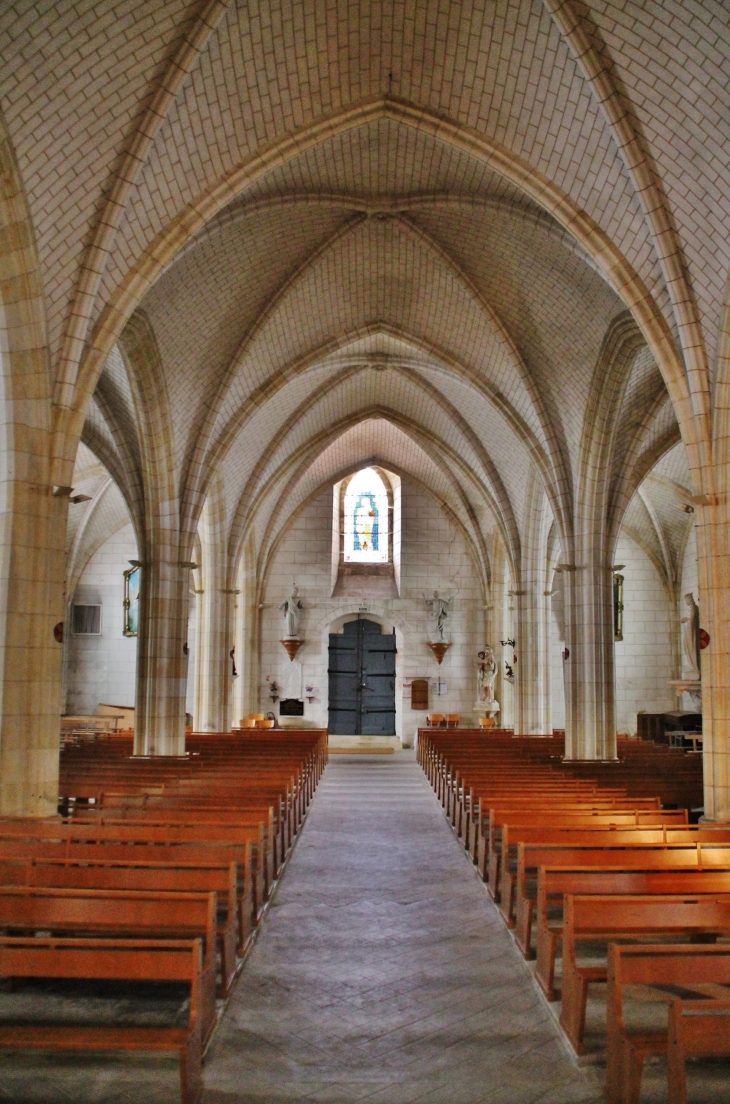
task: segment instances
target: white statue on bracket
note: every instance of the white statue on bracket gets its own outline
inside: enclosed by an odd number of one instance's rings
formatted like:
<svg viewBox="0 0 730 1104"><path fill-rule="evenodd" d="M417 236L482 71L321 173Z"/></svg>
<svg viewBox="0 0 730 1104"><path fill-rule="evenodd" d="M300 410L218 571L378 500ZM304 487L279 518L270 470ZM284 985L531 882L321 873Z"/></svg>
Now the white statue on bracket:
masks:
<svg viewBox="0 0 730 1104"><path fill-rule="evenodd" d="M699 640L700 620L700 612L693 595L690 591L683 597L687 608L687 616L681 620L683 649L685 664L689 668L687 677L700 680L700 644Z"/></svg>
<svg viewBox="0 0 730 1104"><path fill-rule="evenodd" d="M478 652L478 688L476 705L479 709L483 709L486 714L493 714L499 711L500 707L494 696L494 687L498 669L497 663L491 645L486 645L484 649Z"/></svg>
<svg viewBox="0 0 730 1104"><path fill-rule="evenodd" d="M429 610L429 614L433 624L430 636L431 642L447 642L447 636L446 623L451 614L454 600L453 596L448 599L438 595L438 591L434 591L433 598L427 598L425 594L423 596L425 604Z"/></svg>
<svg viewBox="0 0 730 1104"><path fill-rule="evenodd" d="M295 640L299 638L299 627L303 605L299 597L298 587L294 583L291 593L279 608L284 613L285 627L285 639L291 639Z"/></svg>

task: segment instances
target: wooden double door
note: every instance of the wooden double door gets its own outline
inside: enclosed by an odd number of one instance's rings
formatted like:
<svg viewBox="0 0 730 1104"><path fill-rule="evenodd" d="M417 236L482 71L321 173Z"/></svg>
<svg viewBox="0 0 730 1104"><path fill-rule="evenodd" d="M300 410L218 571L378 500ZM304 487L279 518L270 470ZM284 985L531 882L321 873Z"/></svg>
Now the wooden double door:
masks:
<svg viewBox="0 0 730 1104"><path fill-rule="evenodd" d="M366 618L346 623L342 634L335 633L329 635L329 732L338 735L395 735L395 658L396 654L395 633L383 634L380 625Z"/></svg>

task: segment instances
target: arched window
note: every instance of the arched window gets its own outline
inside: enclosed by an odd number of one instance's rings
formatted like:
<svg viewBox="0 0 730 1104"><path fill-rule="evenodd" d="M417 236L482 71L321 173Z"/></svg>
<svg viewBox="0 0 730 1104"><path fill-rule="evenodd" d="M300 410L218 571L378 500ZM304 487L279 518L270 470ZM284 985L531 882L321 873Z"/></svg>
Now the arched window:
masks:
<svg viewBox="0 0 730 1104"><path fill-rule="evenodd" d="M344 561L356 563L387 563L389 558L388 497L384 482L373 468L368 467L356 473L348 484L344 497Z"/></svg>

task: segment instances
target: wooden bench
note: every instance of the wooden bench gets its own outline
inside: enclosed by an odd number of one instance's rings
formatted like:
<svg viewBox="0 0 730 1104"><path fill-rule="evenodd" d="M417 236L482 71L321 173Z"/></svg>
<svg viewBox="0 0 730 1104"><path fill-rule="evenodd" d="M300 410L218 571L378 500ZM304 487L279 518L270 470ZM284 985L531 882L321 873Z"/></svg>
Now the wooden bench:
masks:
<svg viewBox="0 0 730 1104"><path fill-rule="evenodd" d="M526 786L520 797L496 792L476 797L473 790L467 795L463 813L457 817L457 830L461 827L460 837L487 881L486 865L492 825L511 819L515 823L525 823L521 814L534 814L536 808L542 807L549 812L578 813L588 810L599 812L660 811L658 799L649 798L635 799L620 793L606 793L597 789L587 793L560 788L546 789L531 789ZM674 811L670 820L686 824L686 810Z"/></svg>
<svg viewBox="0 0 730 1104"><path fill-rule="evenodd" d="M664 870L647 868L640 870L628 870L621 868L540 868L538 873L536 978L547 1000L555 1000L554 977L556 956L562 938L563 922L562 908L564 896L633 896L690 894L695 895L730 895L730 865L727 871L700 871L696 868Z"/></svg>
<svg viewBox="0 0 730 1104"><path fill-rule="evenodd" d="M582 943L610 943L632 940L650 942L670 938L678 942L689 942L694 939L730 934L730 898L674 896L600 896L566 897L564 904L561 1011L560 1022L569 1041L578 1055L584 1052L583 1042L588 984L607 980L607 966L585 966L578 963L579 948Z"/></svg>
<svg viewBox="0 0 730 1104"><path fill-rule="evenodd" d="M700 1057L730 1057L730 998L699 1001L675 999L670 1006L667 1049L669 1094L667 1104L687 1104L686 1073L686 1059Z"/></svg>
<svg viewBox="0 0 730 1104"><path fill-rule="evenodd" d="M237 866L235 862L203 865L144 862L126 862L87 858L83 860L45 859L39 857L22 859L17 857L10 859L0 857L0 885L38 888L108 890L124 890L177 893L216 893L218 942L221 965L222 995L228 996L237 972L237 951L240 939L240 921L238 903Z"/></svg>
<svg viewBox="0 0 730 1104"><path fill-rule="evenodd" d="M730 1018L727 998L716 1001L721 986L730 985L730 945L660 945L614 946L609 947L607 1013L607 1104L639 1104L643 1064L646 1057L668 1055L669 1104L686 1104L684 1059L691 1055L727 1055L730 1050ZM657 1015L651 1016L647 1025L627 1026L624 1008L633 995L638 999L631 1003L670 1001L668 1020L663 1026L656 1023ZM672 999L680 986L690 999Z"/></svg>
<svg viewBox="0 0 730 1104"><path fill-rule="evenodd" d="M251 829L206 825L188 826L183 824L167 825L127 822L119 824L62 822L58 820L15 820L1 819L0 824L0 843L14 841L27 844L25 854L34 855L33 846L42 843L66 847L63 857L81 857L80 848L93 844L97 847L109 847L108 858L140 858L163 861L167 858L197 861L211 858L237 861L248 877L254 923L267 896L267 879L260 877L259 858L260 854L261 826ZM196 848L194 855L184 852L183 848ZM153 853L151 849L156 846L167 849ZM100 852L95 857L104 857Z"/></svg>
<svg viewBox="0 0 730 1104"><path fill-rule="evenodd" d="M0 937L0 976L7 978L42 978L189 983L190 1003L187 1024L183 1026L93 1026L48 1022L33 1024L0 1024L0 1047L7 1050L38 1050L58 1053L131 1051L176 1053L179 1057L182 1104L200 1104L202 1097L202 1039L200 1010L202 961L202 941L125 940L64 938L56 939Z"/></svg>
<svg viewBox="0 0 730 1104"><path fill-rule="evenodd" d="M41 931L64 937L81 934L91 937L104 936L120 940L124 937L139 939L154 937L166 939L199 938L203 949L199 998L201 1037L205 1045L216 1025L216 903L215 894L162 893L104 890L55 889L2 886L0 890L0 928L9 933L26 935Z"/></svg>
<svg viewBox="0 0 730 1104"><path fill-rule="evenodd" d="M701 843L730 844L730 831L723 829L701 829L668 825L654 828L645 825L632 827L625 825L613 829L609 826L584 824L573 826L563 825L542 827L536 826L524 827L516 825L504 825L502 830L501 851L503 858L501 864L501 893L498 898L491 884L487 887L500 903L502 912L505 918L513 919L515 914L517 867L517 852L519 843L550 844L563 844L567 846L614 847L633 844L662 847L672 843L690 845Z"/></svg>
<svg viewBox="0 0 730 1104"><path fill-rule="evenodd" d="M237 873L238 952L242 953L258 920L258 904L249 873L250 853L236 844L149 844L142 851L137 845L109 842L104 843L23 839L10 841L0 839L0 862L18 860L60 862L67 862L79 865L119 863L124 865L141 866L147 864L158 864L162 867L206 867L212 864L228 867L234 862Z"/></svg>
<svg viewBox="0 0 730 1104"><path fill-rule="evenodd" d="M505 918L510 921L512 917L514 870L506 860L509 855L510 840L516 853L516 842L528 829L554 829L558 828L579 830L610 829L623 829L677 827L687 827L686 810L679 811L615 809L592 809L588 803L583 810L572 812L560 808L530 815L523 812L490 816L490 831L488 843L487 880L493 898L498 901L505 896L507 903L503 910Z"/></svg>
<svg viewBox="0 0 730 1104"><path fill-rule="evenodd" d="M525 957L529 957L534 912L537 901L538 868L544 866L567 868L621 868L625 870L640 869L730 869L730 847L722 844L671 844L648 847L642 844L605 845L600 848L559 844L532 844L521 842L517 848L517 868L515 886L515 940Z"/></svg>

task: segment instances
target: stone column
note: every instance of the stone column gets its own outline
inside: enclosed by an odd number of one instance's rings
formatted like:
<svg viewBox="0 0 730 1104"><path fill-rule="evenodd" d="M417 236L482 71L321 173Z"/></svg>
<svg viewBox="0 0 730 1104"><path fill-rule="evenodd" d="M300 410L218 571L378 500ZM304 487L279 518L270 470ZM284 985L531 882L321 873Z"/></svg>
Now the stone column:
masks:
<svg viewBox="0 0 730 1104"><path fill-rule="evenodd" d="M206 571L204 559L203 576L203 593L199 596L197 630L196 661L196 682L197 688L195 718L194 722L197 730L203 732L217 732L230 731L231 725L230 717L232 669L230 650L233 645L233 634L231 630L231 607L235 592L219 585L224 581L214 569Z"/></svg>
<svg viewBox="0 0 730 1104"><path fill-rule="evenodd" d="M258 607L255 546L253 536L250 536L240 557L238 570L235 577L237 593L234 597L234 635L236 664L238 675L233 687L233 723L237 724L251 713L259 710L259 629L260 613Z"/></svg>
<svg viewBox="0 0 730 1104"><path fill-rule="evenodd" d="M185 751L185 710L187 679L187 656L186 652L189 599L189 566L179 563L176 541L172 546L158 548L158 555L145 556L142 571L138 641L134 755L183 755Z"/></svg>
<svg viewBox="0 0 730 1104"><path fill-rule="evenodd" d="M517 620L515 652L518 660L515 666L515 735L550 735L550 681L548 640L546 635L547 621L544 588L532 580L525 589L514 594L516 605Z"/></svg>
<svg viewBox="0 0 730 1104"><path fill-rule="evenodd" d="M589 562L576 565L563 565L566 645L569 654L564 660L566 719L565 758L577 760L603 760L616 758L613 601L612 566L585 557Z"/></svg>
<svg viewBox="0 0 730 1104"><path fill-rule="evenodd" d="M53 496L53 485L68 484L74 461L64 454L53 468L51 385L42 284L38 274L33 231L13 150L0 121L0 379L0 815L47 815L57 812L62 645L54 639L53 628L64 616L63 588L68 496Z"/></svg>
<svg viewBox="0 0 730 1104"><path fill-rule="evenodd" d="M730 825L730 520L728 516L727 493L717 496L717 501L697 499L695 510L698 559L700 623L710 636L710 644L701 654L703 732L704 806L706 821Z"/></svg>
<svg viewBox="0 0 730 1104"><path fill-rule="evenodd" d="M52 498L52 488L45 482L5 479L1 490L5 508L0 513L0 753L0 815L54 815L57 808L60 728L62 644L54 640L54 625L64 620L63 590L67 499ZM44 462L28 456L30 471ZM15 426L16 439L28 435Z"/></svg>
<svg viewBox="0 0 730 1104"><path fill-rule="evenodd" d="M218 474L214 479L203 509L198 529L201 564L200 576L202 585L197 610L196 683L196 708L195 725L198 730L206 732L230 731L231 685L232 610L236 589L228 584L228 568L225 497L222 478Z"/></svg>

